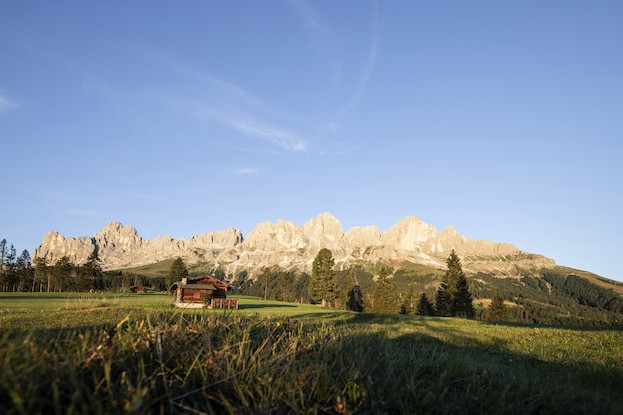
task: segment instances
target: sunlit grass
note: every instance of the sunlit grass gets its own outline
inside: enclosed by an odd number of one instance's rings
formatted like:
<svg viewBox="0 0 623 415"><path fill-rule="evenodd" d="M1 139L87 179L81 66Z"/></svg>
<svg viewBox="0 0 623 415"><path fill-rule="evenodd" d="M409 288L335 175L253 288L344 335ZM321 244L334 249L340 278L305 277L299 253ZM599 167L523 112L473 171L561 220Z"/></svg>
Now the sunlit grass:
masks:
<svg viewBox="0 0 623 415"><path fill-rule="evenodd" d="M349 313L241 296L241 310L179 310L171 307L169 296L111 295L65 298L47 298L39 313L27 309L32 299L21 298L15 304L1 297L0 372L0 413L196 413L622 413L623 331L608 329L553 328L510 324L495 324L459 319Z"/></svg>

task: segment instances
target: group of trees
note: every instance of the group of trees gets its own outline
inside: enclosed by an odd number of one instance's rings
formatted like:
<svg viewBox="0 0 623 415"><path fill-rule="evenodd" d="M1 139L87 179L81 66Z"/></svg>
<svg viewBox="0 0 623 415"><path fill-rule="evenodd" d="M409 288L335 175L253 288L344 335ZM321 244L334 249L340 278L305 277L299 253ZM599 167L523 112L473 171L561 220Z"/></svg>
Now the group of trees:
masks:
<svg viewBox="0 0 623 415"><path fill-rule="evenodd" d="M33 270L30 263L31 259L29 252L25 249L18 257L16 249L12 243L9 247L5 238L0 241L0 290L4 292L23 291L30 291L30 287L33 277Z"/></svg>
<svg viewBox="0 0 623 415"><path fill-rule="evenodd" d="M359 312L366 311L381 313L394 313L447 316L474 318L475 313L467 281L458 257L453 250L448 260L448 268L438 291L436 305L432 304L425 293L422 294L416 308L412 306L413 296L399 292L397 285L390 276L393 270L385 264L379 264L374 271L378 278L375 283L372 273L359 266L342 271L335 271L333 258L330 249L323 248L319 251L312 265L312 275L274 269L265 270L254 280L250 279L246 273L238 275L233 284L243 293L267 299L318 303L325 307L335 307Z"/></svg>
<svg viewBox="0 0 623 415"><path fill-rule="evenodd" d="M167 286L165 277L151 277L118 271L103 271L101 262L96 249L92 252L85 263L81 265L75 265L66 255L51 263L44 258L37 258L31 261L30 253L25 249L18 257L15 248L4 239L0 243L0 291L7 292L42 292L91 291L107 291L126 290L133 285L144 285L153 287L158 290L165 290Z"/></svg>

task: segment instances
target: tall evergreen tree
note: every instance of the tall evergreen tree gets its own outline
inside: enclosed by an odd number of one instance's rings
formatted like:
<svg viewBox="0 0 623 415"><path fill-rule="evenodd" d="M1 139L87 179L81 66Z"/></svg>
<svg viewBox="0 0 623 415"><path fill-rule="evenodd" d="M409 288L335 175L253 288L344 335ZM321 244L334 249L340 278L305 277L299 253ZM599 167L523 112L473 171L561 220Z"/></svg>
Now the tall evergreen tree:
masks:
<svg viewBox="0 0 623 415"><path fill-rule="evenodd" d="M506 321L509 317L509 311L508 307L504 303L504 298L500 295L495 295L492 301L488 308L488 320L495 321Z"/></svg>
<svg viewBox="0 0 623 415"><path fill-rule="evenodd" d="M474 318L475 312L472 301L472 297L469 291L468 283L459 258L456 254L454 250L452 250L447 260L447 269L440 287L437 293L436 302L437 313L441 316L448 316L468 318Z"/></svg>
<svg viewBox="0 0 623 415"><path fill-rule="evenodd" d="M324 309L328 303L332 303L335 299L337 294L337 289L335 273L333 269L334 264L334 260L332 257L332 252L328 249L322 248L319 252L314 260L312 267L312 273L309 288L309 293L312 300L321 302Z"/></svg>
<svg viewBox="0 0 623 415"><path fill-rule="evenodd" d="M28 250L23 250L19 257L17 259L17 271L18 287L18 291L30 291L33 283L34 275L34 271L30 264L31 258Z"/></svg>
<svg viewBox="0 0 623 415"><path fill-rule="evenodd" d="M383 274L378 279L373 301L372 311L378 313L390 313L394 314L400 312L401 303L396 285L393 281L389 281Z"/></svg>
<svg viewBox="0 0 623 415"><path fill-rule="evenodd" d="M101 261L98 255L97 249L94 249L92 253L89 256L86 263L82 266L80 274L85 289L99 290L103 289L103 275L102 270Z"/></svg>
<svg viewBox="0 0 623 415"><path fill-rule="evenodd" d="M426 294L427 293L422 293L417 307L416 314L422 316L431 316L435 315L435 310L433 306L429 300Z"/></svg>
<svg viewBox="0 0 623 415"><path fill-rule="evenodd" d="M360 286L356 284L352 286L348 293L348 297L347 306L349 310L357 312L362 312L364 309L364 298L363 293Z"/></svg>
<svg viewBox="0 0 623 415"><path fill-rule="evenodd" d="M33 261L34 269L34 280L32 288L32 292L36 291L36 284L39 284L39 291L43 293L44 284L49 285L50 273L45 258L39 257Z"/></svg>
<svg viewBox="0 0 623 415"><path fill-rule="evenodd" d="M53 284L54 291L67 291L69 284L69 279L73 270L73 266L67 256L63 256L62 258L58 259L52 268Z"/></svg>
<svg viewBox="0 0 623 415"><path fill-rule="evenodd" d="M5 264L6 257L8 253L7 246L7 241L6 239L2 239L0 242L0 265Z"/></svg>
<svg viewBox="0 0 623 415"><path fill-rule="evenodd" d="M436 293L435 302L435 315L444 317L451 316L451 308L450 299L448 293L448 285L444 279L441 284Z"/></svg>
<svg viewBox="0 0 623 415"><path fill-rule="evenodd" d="M174 283L189 275L186 265L181 257L177 257L171 266L169 272L167 276L167 289Z"/></svg>

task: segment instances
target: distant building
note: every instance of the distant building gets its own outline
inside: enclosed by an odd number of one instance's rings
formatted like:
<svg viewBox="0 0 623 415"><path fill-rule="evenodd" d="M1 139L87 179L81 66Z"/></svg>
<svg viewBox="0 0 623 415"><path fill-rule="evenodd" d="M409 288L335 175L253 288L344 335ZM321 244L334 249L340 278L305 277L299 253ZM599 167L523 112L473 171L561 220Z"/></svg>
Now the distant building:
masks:
<svg viewBox="0 0 623 415"><path fill-rule="evenodd" d="M238 300L227 300L227 292L234 287L223 281L217 279L211 276L202 276L198 277L193 277L185 278L171 285L169 291L174 297L174 306L184 308L238 308Z"/></svg>
<svg viewBox="0 0 623 415"><path fill-rule="evenodd" d="M139 294L140 293L145 293L146 291L146 287L142 285L136 285L129 288L130 292Z"/></svg>

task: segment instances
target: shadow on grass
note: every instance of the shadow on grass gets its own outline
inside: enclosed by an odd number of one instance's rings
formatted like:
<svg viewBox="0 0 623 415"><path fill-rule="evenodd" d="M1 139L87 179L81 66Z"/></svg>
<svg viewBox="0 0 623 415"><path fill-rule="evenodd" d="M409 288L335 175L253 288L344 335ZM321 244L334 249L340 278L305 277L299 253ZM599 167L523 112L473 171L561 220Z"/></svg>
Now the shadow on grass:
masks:
<svg viewBox="0 0 623 415"><path fill-rule="evenodd" d="M623 385L620 381L623 369L598 365L543 361L534 356L522 355L505 349L510 339L491 344L475 341L471 345L455 344L453 339L442 340L424 332L411 333L390 339L385 331L373 335L355 334L345 337L326 353L346 367L357 376L357 381L366 392L367 398L361 409L365 412L380 413L623 413L623 400L619 399L623 391ZM354 381L346 378L341 381L346 385Z"/></svg>
<svg viewBox="0 0 623 415"><path fill-rule="evenodd" d="M623 413L622 367L602 364L595 360L582 364L563 361L545 361L549 356L539 358L534 351L524 354L509 350L516 333L509 333L494 343L462 335L455 319L336 312L327 314L305 313L295 317L317 322L330 321L327 325L287 323L228 314L222 317L207 313L191 314L176 311L155 316L144 326L134 318L124 325L123 321L44 332L16 345L11 365L0 365L0 378L10 374L12 381L0 383L0 413L43 413L66 412L75 407L86 413L92 402L99 402L99 413L116 413L141 390L141 405L135 413L188 413L189 407L196 413L455 413L460 414L483 413ZM102 359L111 358L112 380L102 394L104 374L101 364L88 364L90 353L83 354L82 360L72 360L87 344L94 345L105 343ZM40 358L39 350L57 344L63 367ZM31 404L30 411L20 411L13 404L14 395ZM56 397L47 383L49 379L61 386ZM135 335L147 342L136 351ZM127 387L119 379L132 378L136 383ZM0 336L0 352L10 338ZM436 336L436 330L452 334L447 337ZM92 336L80 337L85 330L92 330ZM380 324L373 330L366 330L367 324ZM419 325L431 330L408 330ZM19 346L32 342L39 348ZM247 348L245 353L236 352L241 345ZM183 382L174 374L186 374ZM206 352L210 359L198 359ZM23 358L31 350L30 361ZM258 304L267 308L276 304ZM469 337L469 344L460 342Z"/></svg>
<svg viewBox="0 0 623 415"><path fill-rule="evenodd" d="M622 331L623 331L623 325L601 326L590 326L568 325L546 324L539 324L519 322L493 321L481 321L481 323L486 325L510 327L527 328L540 328L566 330L592 332Z"/></svg>
<svg viewBox="0 0 623 415"><path fill-rule="evenodd" d="M265 304L240 304L238 308L242 310L255 309L279 308L297 308L297 306L293 305L277 303L267 303Z"/></svg>

